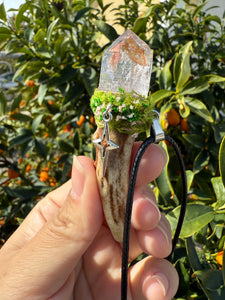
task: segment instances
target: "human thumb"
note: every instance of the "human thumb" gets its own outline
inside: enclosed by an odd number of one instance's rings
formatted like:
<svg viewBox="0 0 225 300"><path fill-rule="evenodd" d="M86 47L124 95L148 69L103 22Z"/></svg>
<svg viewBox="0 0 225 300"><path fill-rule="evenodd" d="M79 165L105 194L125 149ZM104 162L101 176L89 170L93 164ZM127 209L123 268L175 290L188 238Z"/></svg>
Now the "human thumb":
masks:
<svg viewBox="0 0 225 300"><path fill-rule="evenodd" d="M65 202L60 206L59 194L63 196L60 188L52 192L48 195L58 208L57 210L37 233L13 258L14 275L19 272L16 284L20 285L19 278L28 283L27 287L37 286L38 281L39 293L46 290L51 294L59 289L64 284L66 279L70 277L78 262L87 249L91 244L99 230L103 220L102 208L97 184L94 164L92 160L86 157L74 157L72 169L71 190L62 190L67 194ZM21 268L23 268L23 276L20 276L21 272Z"/></svg>
<svg viewBox="0 0 225 300"><path fill-rule="evenodd" d="M60 248L63 249L63 259L73 260L73 262L78 261L94 239L102 223L103 217L100 198L98 190L94 165L92 160L86 157L78 157L74 156L73 161L71 183L71 189L64 204L55 216L50 221L46 223L46 228L42 227L44 232L39 232L42 236L44 244L47 243L49 248L51 243L52 249L56 249L55 255L59 255L58 259L60 259ZM54 197L53 193L50 197ZM55 261L56 256L54 256Z"/></svg>

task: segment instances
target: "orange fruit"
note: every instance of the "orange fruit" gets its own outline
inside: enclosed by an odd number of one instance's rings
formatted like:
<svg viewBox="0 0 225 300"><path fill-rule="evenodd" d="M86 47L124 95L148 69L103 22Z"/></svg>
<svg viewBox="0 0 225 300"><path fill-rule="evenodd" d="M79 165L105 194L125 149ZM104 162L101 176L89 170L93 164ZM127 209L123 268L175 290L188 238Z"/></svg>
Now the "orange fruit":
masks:
<svg viewBox="0 0 225 300"><path fill-rule="evenodd" d="M20 107L24 107L26 103L25 100L22 100L19 105Z"/></svg>
<svg viewBox="0 0 225 300"><path fill-rule="evenodd" d="M95 125L95 120L94 116L91 116L90 119L90 123L94 125Z"/></svg>
<svg viewBox="0 0 225 300"><path fill-rule="evenodd" d="M168 146L172 145L166 140L164 140L164 143Z"/></svg>
<svg viewBox="0 0 225 300"><path fill-rule="evenodd" d="M186 118L185 118L181 120L180 123L180 127L182 131L189 131L190 129Z"/></svg>
<svg viewBox="0 0 225 300"><path fill-rule="evenodd" d="M31 165L29 163L26 167L25 172L30 172L31 168Z"/></svg>
<svg viewBox="0 0 225 300"><path fill-rule="evenodd" d="M63 132L70 132L71 130L71 126L69 123L67 126L66 124L63 128Z"/></svg>
<svg viewBox="0 0 225 300"><path fill-rule="evenodd" d="M29 87L34 87L35 86L35 82L32 80L28 80L30 81L27 81L26 85Z"/></svg>
<svg viewBox="0 0 225 300"><path fill-rule="evenodd" d="M18 112L14 111L11 111L13 112L9 112L9 118L12 120L17 120L12 116Z"/></svg>
<svg viewBox="0 0 225 300"><path fill-rule="evenodd" d="M173 108L168 112L167 117L167 121L169 125L173 126L177 126L180 122L180 117L177 111Z"/></svg>
<svg viewBox="0 0 225 300"><path fill-rule="evenodd" d="M78 121L77 120L77 124L79 127L84 123L85 119L84 115L81 115Z"/></svg>
<svg viewBox="0 0 225 300"><path fill-rule="evenodd" d="M54 105L56 103L52 100L48 100L48 104L50 105Z"/></svg>
<svg viewBox="0 0 225 300"><path fill-rule="evenodd" d="M46 171L42 171L40 174L40 178L39 176L40 181L44 182L48 181L49 177L48 173Z"/></svg>
<svg viewBox="0 0 225 300"><path fill-rule="evenodd" d="M32 99L34 99L38 93L37 91L32 97Z"/></svg>
<svg viewBox="0 0 225 300"><path fill-rule="evenodd" d="M225 251L221 251L217 253L216 258L217 263L221 265L222 267L223 263L223 252Z"/></svg>
<svg viewBox="0 0 225 300"><path fill-rule="evenodd" d="M15 169L9 168L8 169L8 176L10 179L14 179L18 177L19 177L20 173L19 175L19 172L14 170Z"/></svg>

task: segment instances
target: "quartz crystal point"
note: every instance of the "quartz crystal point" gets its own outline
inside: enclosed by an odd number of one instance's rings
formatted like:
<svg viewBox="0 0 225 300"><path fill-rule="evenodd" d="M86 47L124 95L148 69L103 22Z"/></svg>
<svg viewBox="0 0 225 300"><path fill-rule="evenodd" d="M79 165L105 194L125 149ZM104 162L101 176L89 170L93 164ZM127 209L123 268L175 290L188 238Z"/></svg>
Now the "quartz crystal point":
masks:
<svg viewBox="0 0 225 300"><path fill-rule="evenodd" d="M113 43L103 54L100 77L99 90L106 92L118 93L122 89L127 93L131 92L143 96L148 96L152 63L153 53L149 46L130 30L128 30L118 38ZM123 237L124 217L125 213L127 193L128 190L130 165L132 150L135 139L134 135L120 133L115 129L110 129L110 139L120 147L107 153L107 166L102 159L101 150L98 144L96 148L96 169L97 179L103 207L105 218L115 240L122 243ZM93 138L95 142L103 139L104 133L103 128L97 128ZM107 141L102 141L102 147L105 147L105 153L107 150Z"/></svg>
<svg viewBox="0 0 225 300"><path fill-rule="evenodd" d="M126 92L131 92L133 91L140 95L147 96L149 91L151 72L152 66L153 52L147 44L143 41L135 34L130 30L128 30L114 41L110 47L104 52L102 60L100 77L99 88L97 89L104 91L118 92L120 87Z"/></svg>

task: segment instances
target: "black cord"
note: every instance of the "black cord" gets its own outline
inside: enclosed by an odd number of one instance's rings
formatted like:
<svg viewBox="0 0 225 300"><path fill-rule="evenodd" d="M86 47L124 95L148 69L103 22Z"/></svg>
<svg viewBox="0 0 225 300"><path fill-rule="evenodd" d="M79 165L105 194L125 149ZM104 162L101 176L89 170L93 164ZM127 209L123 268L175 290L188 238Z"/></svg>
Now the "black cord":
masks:
<svg viewBox="0 0 225 300"><path fill-rule="evenodd" d="M131 215L132 211L134 190L139 166L142 157L144 153L148 146L155 142L155 135L153 131L151 136L144 141L139 148L134 159L131 171L129 183L127 199L125 217L123 239L122 266L121 273L121 300L127 300L128 276L128 270L129 248L130 229L131 221ZM164 139L169 142L172 146L177 156L181 172L181 177L183 186L182 195L181 207L180 214L176 230L174 236L172 244L172 251L168 259L170 259L172 253L177 243L181 229L184 218L186 208L187 192L187 184L185 168L183 160L181 154L177 145L175 141L169 136L165 135Z"/></svg>

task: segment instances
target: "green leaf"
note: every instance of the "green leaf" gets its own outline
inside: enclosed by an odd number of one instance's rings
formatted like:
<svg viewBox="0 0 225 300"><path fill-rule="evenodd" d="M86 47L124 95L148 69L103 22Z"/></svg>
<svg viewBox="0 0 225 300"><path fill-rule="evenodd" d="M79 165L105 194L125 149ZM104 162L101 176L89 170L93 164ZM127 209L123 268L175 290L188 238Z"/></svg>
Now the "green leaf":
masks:
<svg viewBox="0 0 225 300"><path fill-rule="evenodd" d="M75 69L70 65L69 65L66 67L58 73L55 74L48 82L48 86L54 86L52 87L63 85L68 82L72 80L76 75L77 74L77 70Z"/></svg>
<svg viewBox="0 0 225 300"><path fill-rule="evenodd" d="M86 136L90 136L91 134L91 130L89 122L84 122L82 125L82 131Z"/></svg>
<svg viewBox="0 0 225 300"><path fill-rule="evenodd" d="M214 270L210 269L208 270L200 270L195 272L195 274L201 281L204 287L208 289L209 290L217 290L221 287L223 286L223 279L222 272L219 270Z"/></svg>
<svg viewBox="0 0 225 300"><path fill-rule="evenodd" d="M32 121L32 117L28 116L30 115L19 113L13 113L13 119L18 120L24 122L28 122Z"/></svg>
<svg viewBox="0 0 225 300"><path fill-rule="evenodd" d="M0 90L0 116L2 116L6 114L7 108L7 100L3 92L3 90Z"/></svg>
<svg viewBox="0 0 225 300"><path fill-rule="evenodd" d="M186 170L187 184L187 191L189 191L191 187L194 177L194 173L190 170Z"/></svg>
<svg viewBox="0 0 225 300"><path fill-rule="evenodd" d="M0 34L0 41L2 42L9 39L11 36L12 35L1 33Z"/></svg>
<svg viewBox="0 0 225 300"><path fill-rule="evenodd" d="M41 44L45 43L46 33L44 29L42 28L40 28L35 35L34 34L33 40L41 45Z"/></svg>
<svg viewBox="0 0 225 300"><path fill-rule="evenodd" d="M102 10L103 8L103 0L97 0L98 4L99 5Z"/></svg>
<svg viewBox="0 0 225 300"><path fill-rule="evenodd" d="M179 78L177 83L176 86L176 90L179 91L189 79L189 78L191 74L190 57L191 54L189 53L187 53L181 63L180 70Z"/></svg>
<svg viewBox="0 0 225 300"><path fill-rule="evenodd" d="M79 131L76 130L73 140L74 148L77 150L81 149L80 148L81 140L80 136Z"/></svg>
<svg viewBox="0 0 225 300"><path fill-rule="evenodd" d="M208 110L205 104L201 101L197 99L189 97L186 97L185 100L186 105L189 106L190 110L194 113L198 115L207 121L211 123L215 122L214 121L213 118L211 114Z"/></svg>
<svg viewBox="0 0 225 300"><path fill-rule="evenodd" d="M139 34L145 32L146 28L146 24L149 18L147 17L139 17L141 18L137 18L134 23L133 30L134 33L138 35Z"/></svg>
<svg viewBox="0 0 225 300"><path fill-rule="evenodd" d="M36 137L34 141L36 150L39 155L43 158L45 159L48 153L48 148L41 138L37 137Z"/></svg>
<svg viewBox="0 0 225 300"><path fill-rule="evenodd" d="M180 70L180 66L182 61L182 56L177 53L176 52L174 61L173 74L176 85L179 79Z"/></svg>
<svg viewBox="0 0 225 300"><path fill-rule="evenodd" d="M201 148L200 149L204 148L205 144L205 142L202 136L197 134L184 134L182 135L185 140L192 145L197 148Z"/></svg>
<svg viewBox="0 0 225 300"><path fill-rule="evenodd" d="M159 190L159 193L162 198L165 205L169 205L170 204L174 206L178 205L178 203L179 203L174 191L173 187L170 180L168 171L168 167L169 159L166 165L161 173L156 180L156 184ZM167 148L165 144L163 143L161 143L161 145L165 150L167 152ZM168 152L167 155L169 158L168 154Z"/></svg>
<svg viewBox="0 0 225 300"><path fill-rule="evenodd" d="M170 70L171 65L172 61L173 60L171 60L167 62L163 68L160 73L159 79L160 85L160 89L170 90L172 86L172 74Z"/></svg>
<svg viewBox="0 0 225 300"><path fill-rule="evenodd" d="M213 208L212 208L208 206L197 204L192 204L192 203L187 205L187 207L183 225L181 230L180 237L182 238L186 238L191 236L196 233L202 228L212 221L214 217L214 213ZM166 216L170 223L173 232L175 231L180 212L180 206L177 206L173 211L166 215Z"/></svg>
<svg viewBox="0 0 225 300"><path fill-rule="evenodd" d="M9 142L10 144L10 148L13 148L14 146L23 144L27 143L31 141L33 137L33 133L29 130L27 129L23 129L19 131L19 135L14 138L12 138Z"/></svg>
<svg viewBox="0 0 225 300"><path fill-rule="evenodd" d="M222 120L222 123L218 123L216 124L214 123L212 127L214 132L214 136L216 143L221 143L225 135L225 124Z"/></svg>
<svg viewBox="0 0 225 300"><path fill-rule="evenodd" d="M200 190L195 188L193 188L192 187L191 192L189 196L189 201L197 201L195 200L204 201L212 201L212 195L207 191Z"/></svg>
<svg viewBox="0 0 225 300"><path fill-rule="evenodd" d="M1 186L4 190L10 197L23 199L25 200L29 200L36 196L40 193L40 189L35 189L34 187L26 186L28 187L18 188L13 188L13 189L6 186L5 187Z"/></svg>
<svg viewBox="0 0 225 300"><path fill-rule="evenodd" d="M225 202L225 188L223 184L222 178L220 177L214 177L210 179L216 196L217 202L215 204L215 209L219 209L224 206Z"/></svg>
<svg viewBox="0 0 225 300"><path fill-rule="evenodd" d="M210 159L210 155L209 155L208 151L204 150L202 150L197 156L194 161L193 167L193 171L195 174L199 172L205 167L208 165Z"/></svg>
<svg viewBox="0 0 225 300"><path fill-rule="evenodd" d="M211 85L209 84L216 83L225 82L225 78L217 75L204 75L206 76L202 76L196 79L194 79L190 81L186 84L183 87L180 91L180 94L185 95L191 95L200 93L205 90Z"/></svg>
<svg viewBox="0 0 225 300"><path fill-rule="evenodd" d="M4 3L1 3L0 6L0 19L4 21L5 23L7 21L7 17L5 8Z"/></svg>
<svg viewBox="0 0 225 300"><path fill-rule="evenodd" d="M186 292L190 287L190 280L189 271L186 267L186 262L184 257L182 257L178 259L175 264L176 270L178 272L179 280L179 285L177 293L180 295L183 295L185 290ZM177 300L183 300L185 299L177 298Z"/></svg>
<svg viewBox="0 0 225 300"><path fill-rule="evenodd" d="M39 115L33 120L32 125L32 130L34 134L36 133L37 129L41 122L43 117L43 114L42 114L40 115Z"/></svg>
<svg viewBox="0 0 225 300"><path fill-rule="evenodd" d="M220 146L219 155L219 165L220 173L224 187L225 187L225 137L224 137Z"/></svg>
<svg viewBox="0 0 225 300"><path fill-rule="evenodd" d="M101 20L98 20L93 23L97 26L97 27L111 42L114 41L117 37L118 39L118 35L115 29L110 25Z"/></svg>
<svg viewBox="0 0 225 300"><path fill-rule="evenodd" d="M24 21L28 22L29 24L30 19L24 16L24 12L25 12L29 9L31 8L31 4L29 2L25 2L27 3L22 4L19 9L17 16L16 14L15 23L16 29L19 30L21 25L21 22Z"/></svg>
<svg viewBox="0 0 225 300"><path fill-rule="evenodd" d="M60 149L68 153L74 153L74 148L72 144L61 139L58 139L58 142Z"/></svg>
<svg viewBox="0 0 225 300"><path fill-rule="evenodd" d="M98 80L97 79L96 72L94 68L88 68L86 69L80 69L80 71L84 84L85 87L90 97L91 96L92 96L94 92L95 88L96 90Z"/></svg>
<svg viewBox="0 0 225 300"><path fill-rule="evenodd" d="M71 170L72 162L72 157L70 156L69 155L66 161L65 160L64 166L61 177L61 179L64 183L68 178L68 174Z"/></svg>
<svg viewBox="0 0 225 300"><path fill-rule="evenodd" d="M86 13L92 9L94 9L90 7L86 7L78 11L75 17L73 22L75 23L76 22L81 19L81 18L85 16Z"/></svg>
<svg viewBox="0 0 225 300"><path fill-rule="evenodd" d="M5 34L9 36L11 35L11 30L6 27L0 27L0 34Z"/></svg>
<svg viewBox="0 0 225 300"><path fill-rule="evenodd" d="M28 68L29 64L29 62L23 64L19 67L18 67L14 75L12 80L15 81L20 75L24 74L25 70Z"/></svg>
<svg viewBox="0 0 225 300"><path fill-rule="evenodd" d="M179 109L179 113L182 118L187 118L190 114L190 108L186 105L184 96L180 96L178 99Z"/></svg>
<svg viewBox="0 0 225 300"><path fill-rule="evenodd" d="M38 91L38 104L41 105L42 105L43 101L47 91L47 85L45 84L41 84Z"/></svg>
<svg viewBox="0 0 225 300"><path fill-rule="evenodd" d="M159 90L152 94L151 95L150 101L153 106L154 106L160 101L164 99L173 95L174 93L173 91L165 90Z"/></svg>
<svg viewBox="0 0 225 300"><path fill-rule="evenodd" d="M143 14L135 20L132 31L137 34L137 35L142 33L142 34L146 32L146 25L149 20L149 16L153 13L154 13L154 10L157 9L158 5L153 5L146 9L146 10L144 14Z"/></svg>
<svg viewBox="0 0 225 300"><path fill-rule="evenodd" d="M205 23L211 21L218 22L216 23L221 24L222 21L220 17L216 15L211 15L207 16L205 19L204 17L204 21Z"/></svg>
<svg viewBox="0 0 225 300"><path fill-rule="evenodd" d="M194 271L201 270L202 268L202 266L196 251L194 242L192 237L188 237L185 241L187 252L188 258L190 262L191 266Z"/></svg>
<svg viewBox="0 0 225 300"><path fill-rule="evenodd" d="M190 170L188 170L186 171L187 185L187 191L189 192L190 189L193 182L194 177L194 173ZM177 197L179 198L177 199L181 199L182 195L182 181L181 176L180 176L177 181L176 188L175 187Z"/></svg>
<svg viewBox="0 0 225 300"><path fill-rule="evenodd" d="M209 0L205 0L207 1L204 1L204 3L200 5L197 6L196 10L194 10L193 15L193 20L194 18L195 17L199 15L199 14L202 10L206 4Z"/></svg>
<svg viewBox="0 0 225 300"><path fill-rule="evenodd" d="M190 53L193 41L189 41L184 47L183 46L179 52L179 55L176 56L174 63L174 76L176 84L176 90L179 91L189 79L189 78L191 74L190 57L191 53Z"/></svg>
<svg viewBox="0 0 225 300"><path fill-rule="evenodd" d="M59 20L58 18L52 22L49 26L47 32L47 43L50 44L52 36L53 31Z"/></svg>
<svg viewBox="0 0 225 300"><path fill-rule="evenodd" d="M17 109L18 108L19 108L20 103L22 100L22 95L20 94L12 100L11 109L11 111L13 111Z"/></svg>
<svg viewBox="0 0 225 300"><path fill-rule="evenodd" d="M70 85L70 88L67 93L65 97L65 99L63 103L64 106L67 102L77 101L76 100L81 96L85 89L84 86L79 83L75 83L74 85Z"/></svg>

